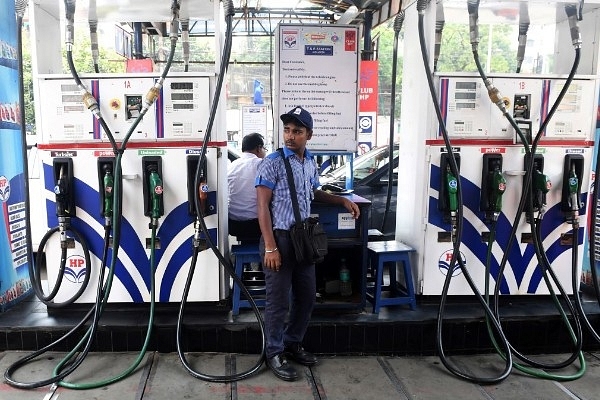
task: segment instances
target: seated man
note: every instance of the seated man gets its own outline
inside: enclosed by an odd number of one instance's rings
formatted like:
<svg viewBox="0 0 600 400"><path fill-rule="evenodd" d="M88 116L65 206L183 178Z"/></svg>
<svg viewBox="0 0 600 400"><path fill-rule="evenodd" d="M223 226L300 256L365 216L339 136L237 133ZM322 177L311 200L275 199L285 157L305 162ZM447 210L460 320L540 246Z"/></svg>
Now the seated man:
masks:
<svg viewBox="0 0 600 400"><path fill-rule="evenodd" d="M257 217L257 199L255 186L256 171L258 165L266 155L266 150L264 147L264 138L258 133L250 133L243 138L242 143L242 156L230 164L228 168L229 216L228 222L229 234L237 237L239 241L253 241L258 242L261 233Z"/></svg>

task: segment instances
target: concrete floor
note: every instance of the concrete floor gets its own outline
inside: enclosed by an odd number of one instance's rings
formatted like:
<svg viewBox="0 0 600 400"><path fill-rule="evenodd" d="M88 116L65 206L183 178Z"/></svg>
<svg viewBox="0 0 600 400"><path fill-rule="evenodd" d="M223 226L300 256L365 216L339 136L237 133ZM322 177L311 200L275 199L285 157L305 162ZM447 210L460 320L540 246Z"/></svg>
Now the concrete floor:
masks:
<svg viewBox="0 0 600 400"><path fill-rule="evenodd" d="M285 382L276 378L264 366L255 376L233 383L210 383L192 377L183 367L176 353L149 352L131 376L107 386L85 390L58 388L54 393L49 386L30 390L16 389L3 382L0 386L0 400L79 400L83 399L122 400L136 399L151 400L216 399L328 399L332 400L369 399L458 399L462 400L479 399L544 399L600 399L600 353L584 353L587 367L585 374L577 380L565 382L538 379L514 370L502 383L482 386L464 381L449 373L437 357L358 357L342 356L321 358L318 365L310 368L299 366L302 378L294 382ZM77 370L66 381L81 384L99 381L117 375L128 368L137 357L137 352L124 353L91 353ZM257 358L252 355L213 353L192 353L187 356L194 369L200 369L202 373L218 375L233 371L241 372L253 366ZM458 356L450 358L461 370L482 376L496 376L505 364L496 354L469 356ZM54 367L66 353L47 353L41 359L22 368L13 377L18 380L33 381L50 377ZM28 353L15 351L6 351L0 354L0 368L3 372L11 364ZM563 375L575 374L580 365L575 363L555 373ZM558 362L565 359L567 355L546 355L535 358Z"/></svg>

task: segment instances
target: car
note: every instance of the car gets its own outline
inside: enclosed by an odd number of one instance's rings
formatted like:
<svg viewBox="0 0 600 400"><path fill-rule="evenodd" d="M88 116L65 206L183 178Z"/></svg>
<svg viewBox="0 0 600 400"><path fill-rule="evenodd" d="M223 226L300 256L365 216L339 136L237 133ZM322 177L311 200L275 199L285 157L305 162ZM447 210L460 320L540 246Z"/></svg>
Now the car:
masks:
<svg viewBox="0 0 600 400"><path fill-rule="evenodd" d="M229 146L227 147L228 155L228 161L229 163L232 162L237 159L240 158L242 153L236 148Z"/></svg>
<svg viewBox="0 0 600 400"><path fill-rule="evenodd" d="M352 185L347 186L346 181L349 170L348 165L343 165L321 176L320 181L322 189L327 189L329 184L343 188L350 187L354 194L372 201L368 227L379 231L387 238L393 238L395 234L397 200L397 174L399 146L395 143L393 155L393 170L392 190L389 209L384 225L382 226L386 207L389 177L389 145L377 147L353 159L353 179L348 182Z"/></svg>

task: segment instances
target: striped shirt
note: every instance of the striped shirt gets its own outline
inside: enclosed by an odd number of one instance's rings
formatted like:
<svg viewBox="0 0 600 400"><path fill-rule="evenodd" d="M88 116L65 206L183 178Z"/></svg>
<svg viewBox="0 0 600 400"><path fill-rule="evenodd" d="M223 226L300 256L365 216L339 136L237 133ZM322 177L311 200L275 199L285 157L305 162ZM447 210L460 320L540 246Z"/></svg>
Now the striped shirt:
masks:
<svg viewBox="0 0 600 400"><path fill-rule="evenodd" d="M265 157L258 167L255 186L265 186L273 191L271 202L271 210L273 229L280 229L289 230L295 221L284 161L277 150ZM310 204L314 197L314 190L319 187L318 167L311 154L306 148L303 161L292 151L283 146L284 154L290 161L298 197L299 209L302 221L310 216Z"/></svg>

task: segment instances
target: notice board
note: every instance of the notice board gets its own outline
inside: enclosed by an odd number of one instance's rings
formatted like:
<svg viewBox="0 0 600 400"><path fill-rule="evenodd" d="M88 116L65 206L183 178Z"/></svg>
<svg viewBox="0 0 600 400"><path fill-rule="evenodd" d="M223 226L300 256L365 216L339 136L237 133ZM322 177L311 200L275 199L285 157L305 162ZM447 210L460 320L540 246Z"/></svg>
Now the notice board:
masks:
<svg viewBox="0 0 600 400"><path fill-rule="evenodd" d="M358 28L351 26L338 26L331 24L280 24L277 31L276 74L275 97L276 133L276 147L283 147L283 129L279 115L298 106L304 107L313 116L313 135L307 146L311 151L322 152L355 152L357 147L358 94L359 76L359 55Z"/></svg>

